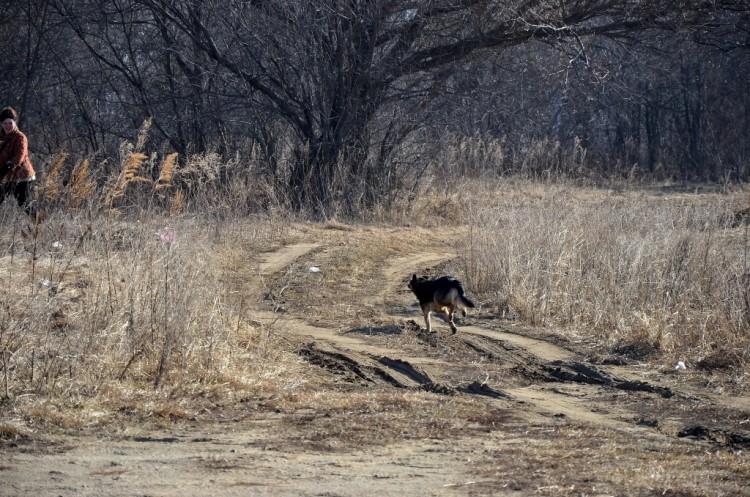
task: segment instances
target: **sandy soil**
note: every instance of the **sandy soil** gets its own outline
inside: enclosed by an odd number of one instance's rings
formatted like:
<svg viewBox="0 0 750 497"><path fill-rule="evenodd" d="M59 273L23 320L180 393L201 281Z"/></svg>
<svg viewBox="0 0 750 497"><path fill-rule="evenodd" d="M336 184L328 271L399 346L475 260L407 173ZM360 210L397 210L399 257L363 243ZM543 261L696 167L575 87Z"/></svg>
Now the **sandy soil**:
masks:
<svg viewBox="0 0 750 497"><path fill-rule="evenodd" d="M260 306L254 318L275 327L331 388L330 395L412 395L446 407L465 398L474 411L448 420L435 418L450 430L423 435L374 431L369 440L366 426L380 413L369 413L362 434L346 439L337 423L356 422L355 413L301 409L230 407L215 416L172 424L132 426L110 432L103 428L4 448L0 454L0 496L105 495L115 496L292 495L328 496L395 495L750 495L750 432L750 399L717 391L702 370L675 371L671 365L651 363L628 356L592 350L548 331L527 329L503 318L486 305L459 322L459 334L451 335L446 324L433 317L434 334L426 334L418 308L405 283L413 272L441 272L441 266L455 256L448 248L392 256L383 261L377 283L369 282L367 307L354 313L350 323L328 318L296 301ZM336 243L299 243L271 252L248 273L247 288L286 271L291 264L325 269L341 254L336 247L348 234L342 233ZM363 313L373 324L361 326Z"/></svg>

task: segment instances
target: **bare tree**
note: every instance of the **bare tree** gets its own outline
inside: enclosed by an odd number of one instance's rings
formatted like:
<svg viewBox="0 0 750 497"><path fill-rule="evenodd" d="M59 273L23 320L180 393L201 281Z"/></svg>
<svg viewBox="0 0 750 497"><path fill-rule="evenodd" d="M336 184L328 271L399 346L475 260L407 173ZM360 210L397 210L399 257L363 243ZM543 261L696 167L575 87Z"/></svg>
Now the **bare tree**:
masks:
<svg viewBox="0 0 750 497"><path fill-rule="evenodd" d="M34 17L12 14L13 19L42 20L47 28L31 30L43 51L35 56L54 59L44 75L45 89L31 99L40 110L57 98L67 114L75 114L76 124L61 139L55 124L63 110L48 127L63 142L86 136L88 149L112 149L148 116L168 147L184 153L211 151L229 155L249 143L264 153L268 176L286 192L295 207L309 206L323 212L335 205L368 207L398 187L402 172L392 158L400 143L416 131L444 123L467 133L479 131L501 135L521 154L527 141L543 137L562 143L575 141L590 149L592 160L615 157L624 164L637 163L650 170L666 155L686 148L689 161L698 164L724 153L718 140L707 141L705 128L720 125L718 114L709 113L710 94L705 88L712 75L703 63L670 70L675 79L657 71L645 76L643 68L667 63L637 65L632 57L650 58L635 47L656 41L659 32L730 55L748 52L748 0L699 1L635 0L248 0L38 0ZM683 146L665 147L665 136L679 136ZM21 61L20 53L13 52L3 62ZM10 91L17 91L32 80L27 76ZM441 130L428 128L423 136L438 136ZM746 98L738 93L736 102L746 105ZM747 55L731 55L745 64Z"/></svg>
<svg viewBox="0 0 750 497"><path fill-rule="evenodd" d="M257 101L285 120L297 139L296 156L287 184L300 203L325 206L341 184L355 183L351 178L368 177L367 164L373 164L373 150L389 150L387 142L373 148L373 122L391 101L417 101L422 103L438 93L444 82L441 71L485 54L536 41L572 46L582 60L587 58L584 40L592 36L631 37L634 32L651 29L678 29L707 9L704 2L630 1L575 1L571 2L466 0L401 1L376 0L215 2L141 0L162 24L174 28L190 40L190 52L200 51L226 71L250 94L259 96ZM377 140L398 140L406 133L382 133Z"/></svg>

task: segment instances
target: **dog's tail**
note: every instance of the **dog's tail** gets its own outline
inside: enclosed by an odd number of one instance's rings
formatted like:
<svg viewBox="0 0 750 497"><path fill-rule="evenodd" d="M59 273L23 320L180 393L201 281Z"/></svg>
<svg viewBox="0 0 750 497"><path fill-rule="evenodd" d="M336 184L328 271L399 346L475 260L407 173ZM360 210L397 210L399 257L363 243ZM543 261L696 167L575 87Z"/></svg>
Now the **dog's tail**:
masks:
<svg viewBox="0 0 750 497"><path fill-rule="evenodd" d="M475 308L476 307L474 302L472 301L462 293L459 295L460 301L460 303L465 307L471 308Z"/></svg>
<svg viewBox="0 0 750 497"><path fill-rule="evenodd" d="M466 296L463 286L459 280L455 280L455 287L458 291L458 303L460 307L467 308L476 308L475 303Z"/></svg>
<svg viewBox="0 0 750 497"><path fill-rule="evenodd" d="M461 311L462 314L465 318L467 315L466 308L475 308L475 303L465 295L462 287L459 282L458 293L457 306Z"/></svg>

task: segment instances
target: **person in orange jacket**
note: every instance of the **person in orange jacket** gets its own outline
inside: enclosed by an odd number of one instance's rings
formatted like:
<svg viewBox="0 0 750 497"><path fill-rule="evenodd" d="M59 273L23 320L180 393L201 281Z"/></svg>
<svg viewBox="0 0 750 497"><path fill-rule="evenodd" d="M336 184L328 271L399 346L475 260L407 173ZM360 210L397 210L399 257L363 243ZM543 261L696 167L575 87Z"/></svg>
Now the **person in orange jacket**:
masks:
<svg viewBox="0 0 750 497"><path fill-rule="evenodd" d="M12 107L6 107L0 113L0 121L2 128L0 132L0 205L8 195L13 194L19 206L29 215L35 216L31 195L31 191L36 178L34 169L29 157L27 137L17 127L17 112Z"/></svg>

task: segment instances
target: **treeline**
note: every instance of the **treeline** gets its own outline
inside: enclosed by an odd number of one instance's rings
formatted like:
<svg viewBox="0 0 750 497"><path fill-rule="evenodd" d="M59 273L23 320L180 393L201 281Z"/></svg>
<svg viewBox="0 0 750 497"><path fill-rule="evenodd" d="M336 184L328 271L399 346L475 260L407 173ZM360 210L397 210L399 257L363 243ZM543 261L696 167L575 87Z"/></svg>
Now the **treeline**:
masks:
<svg viewBox="0 0 750 497"><path fill-rule="evenodd" d="M750 1L592 0L53 0L12 0L0 13L0 70L4 83L0 89L3 104L16 106L37 158L54 157L62 152L95 158L103 168L126 141L135 142L144 121L150 126L142 152L163 157L175 152L181 157L211 153L232 161L252 161L253 172L284 195L290 207L325 211L330 205L371 206L413 188L420 175L440 169L454 174L484 172L719 181L748 180L750 167Z"/></svg>

